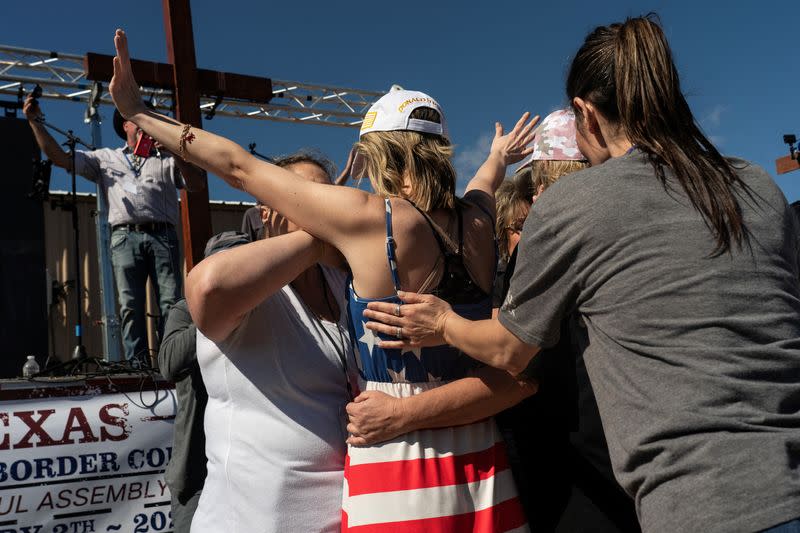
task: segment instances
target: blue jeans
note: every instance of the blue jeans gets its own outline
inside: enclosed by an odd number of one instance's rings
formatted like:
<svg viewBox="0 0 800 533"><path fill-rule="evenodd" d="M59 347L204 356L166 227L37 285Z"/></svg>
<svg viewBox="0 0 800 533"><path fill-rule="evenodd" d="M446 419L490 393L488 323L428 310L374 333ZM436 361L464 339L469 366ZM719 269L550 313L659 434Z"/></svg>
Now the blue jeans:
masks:
<svg viewBox="0 0 800 533"><path fill-rule="evenodd" d="M126 228L114 228L111 237L111 256L117 290L124 352L127 360L135 359L149 366L149 354L147 338L145 305L146 299L146 283L149 276L153 285L160 312L157 329L160 340L163 333L164 317L180 296L181 286L178 239L174 229L165 227L157 231L147 232L132 231Z"/></svg>
<svg viewBox="0 0 800 533"><path fill-rule="evenodd" d="M800 533L800 518L798 518L787 522L783 523L765 530L761 533Z"/></svg>

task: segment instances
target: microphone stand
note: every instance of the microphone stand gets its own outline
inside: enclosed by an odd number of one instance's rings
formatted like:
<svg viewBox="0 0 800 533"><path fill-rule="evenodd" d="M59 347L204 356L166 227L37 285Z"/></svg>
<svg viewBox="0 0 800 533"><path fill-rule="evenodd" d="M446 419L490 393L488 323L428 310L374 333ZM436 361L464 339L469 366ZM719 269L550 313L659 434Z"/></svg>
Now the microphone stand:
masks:
<svg viewBox="0 0 800 533"><path fill-rule="evenodd" d="M75 329L76 345L73 351L71 360L44 370L36 375L48 374L54 371L64 369L65 373L72 373L81 367L85 369L90 360L83 342L82 321L82 282L79 239L79 231L76 188L76 170L75 166L76 156L76 146L80 145L90 150L95 150L94 146L85 142L75 135L72 130L64 131L46 121L41 115L35 119L40 124L66 137L66 141L62 144L69 149L71 165L71 203L66 209L71 211L71 215L74 238L73 248L76 277L75 286L77 291L76 306L76 324ZM93 363L99 366L98 360Z"/></svg>

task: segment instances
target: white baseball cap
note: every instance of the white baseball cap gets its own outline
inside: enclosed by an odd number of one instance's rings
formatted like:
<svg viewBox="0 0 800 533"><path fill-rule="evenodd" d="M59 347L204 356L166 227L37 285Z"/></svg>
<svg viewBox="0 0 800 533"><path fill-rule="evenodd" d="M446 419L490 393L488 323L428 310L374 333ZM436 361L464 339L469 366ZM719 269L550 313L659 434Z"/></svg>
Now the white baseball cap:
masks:
<svg viewBox="0 0 800 533"><path fill-rule="evenodd" d="M418 91L405 90L395 86L370 107L364 118L359 136L376 131L412 131L435 134L447 138L448 135L443 112L440 106L433 98L426 94ZM425 120L411 118L411 114L416 108L427 107L432 108L439 112L441 119L441 124Z"/></svg>

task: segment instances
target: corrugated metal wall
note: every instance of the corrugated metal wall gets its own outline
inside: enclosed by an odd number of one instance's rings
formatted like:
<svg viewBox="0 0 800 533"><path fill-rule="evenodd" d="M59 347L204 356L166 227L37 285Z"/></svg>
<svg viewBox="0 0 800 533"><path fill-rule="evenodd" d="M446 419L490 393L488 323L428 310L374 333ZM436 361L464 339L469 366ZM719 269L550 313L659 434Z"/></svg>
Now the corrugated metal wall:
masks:
<svg viewBox="0 0 800 533"><path fill-rule="evenodd" d="M96 205L95 195L78 195L78 212L82 276L83 342L90 356L102 356L103 346L101 329L99 322L102 316L98 268L94 212ZM47 271L51 279L62 284L69 280L74 280L73 233L70 213L59 208L51 209L45 203L45 239ZM50 355L62 360L70 358L75 342L74 336L76 291L69 287L64 298L58 298L49 306L48 323ZM243 212L253 204L236 204L211 202L211 226L214 234L224 230L240 230ZM149 315L158 316L158 309L150 293L147 306ZM51 204L60 202L66 197L63 193L51 194ZM156 322L149 319L151 332L151 348L155 346L152 332ZM178 236L182 242L182 230L177 227ZM180 251L184 247L181 241Z"/></svg>

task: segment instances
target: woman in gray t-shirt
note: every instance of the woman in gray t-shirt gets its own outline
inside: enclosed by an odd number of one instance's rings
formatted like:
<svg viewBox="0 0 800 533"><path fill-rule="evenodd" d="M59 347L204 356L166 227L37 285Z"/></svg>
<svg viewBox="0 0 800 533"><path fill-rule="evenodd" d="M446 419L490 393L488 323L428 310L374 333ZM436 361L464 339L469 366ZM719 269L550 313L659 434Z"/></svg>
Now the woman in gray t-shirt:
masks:
<svg viewBox="0 0 800 533"><path fill-rule="evenodd" d="M537 352L558 342L561 319L575 312L586 326L589 341L583 356L597 398L616 478L635 501L643 531L796 531L800 524L800 305L797 224L779 188L765 171L745 161L724 158L698 128L682 92L669 47L660 26L649 18L637 18L592 30L572 62L566 91L578 119L578 145L593 167L565 177L541 195L526 222L510 290L497 320L467 322L430 295L403 294L403 317L395 317L387 307L373 303L370 318L385 323L371 326L380 332L402 327L406 340L382 343L387 348L448 342L485 363L519 374L536 376Z"/></svg>

